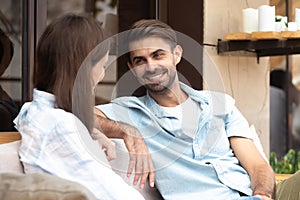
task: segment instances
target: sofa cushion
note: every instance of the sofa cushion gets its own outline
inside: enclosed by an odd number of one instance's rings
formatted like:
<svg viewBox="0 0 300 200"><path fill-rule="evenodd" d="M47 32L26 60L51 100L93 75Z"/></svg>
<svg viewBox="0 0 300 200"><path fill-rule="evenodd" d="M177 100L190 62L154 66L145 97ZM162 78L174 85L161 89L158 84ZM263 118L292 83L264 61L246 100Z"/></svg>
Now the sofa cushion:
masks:
<svg viewBox="0 0 300 200"><path fill-rule="evenodd" d="M69 181L47 174L31 174L9 173L0 173L0 199L5 200L17 199L28 200L34 199L45 200L57 200L55 199L64 200L94 200L95 198L91 192L81 185L77 183Z"/></svg>
<svg viewBox="0 0 300 200"><path fill-rule="evenodd" d="M18 151L20 144L20 140L18 141L2 144L0 146L0 172L8 172L23 173L23 167L19 159Z"/></svg>

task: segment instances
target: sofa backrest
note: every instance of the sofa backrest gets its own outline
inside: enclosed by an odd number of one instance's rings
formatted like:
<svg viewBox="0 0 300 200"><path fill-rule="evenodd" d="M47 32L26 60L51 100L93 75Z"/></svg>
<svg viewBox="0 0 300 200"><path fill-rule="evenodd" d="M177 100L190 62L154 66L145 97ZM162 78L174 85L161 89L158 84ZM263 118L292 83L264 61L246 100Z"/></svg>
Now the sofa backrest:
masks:
<svg viewBox="0 0 300 200"><path fill-rule="evenodd" d="M19 132L0 132L0 144L2 144L16 141L21 140L21 136Z"/></svg>
<svg viewBox="0 0 300 200"><path fill-rule="evenodd" d="M20 144L21 140L21 136L19 133L15 132L0 132L0 158L1 156L0 163L0 171L1 173L5 172L24 173L23 167L21 162L20 161L18 151Z"/></svg>

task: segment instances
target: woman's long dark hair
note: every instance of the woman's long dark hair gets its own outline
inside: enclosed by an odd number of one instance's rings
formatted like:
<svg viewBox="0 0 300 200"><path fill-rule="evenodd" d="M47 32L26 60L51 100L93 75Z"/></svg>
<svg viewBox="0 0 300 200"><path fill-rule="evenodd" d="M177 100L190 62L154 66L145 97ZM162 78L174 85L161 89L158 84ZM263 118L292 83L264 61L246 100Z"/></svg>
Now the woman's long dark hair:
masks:
<svg viewBox="0 0 300 200"><path fill-rule="evenodd" d="M39 90L54 94L56 98L57 107L74 114L85 124L90 132L93 126L93 115L94 97L92 83L92 77L91 70L96 62L95 59L99 60L105 56L109 49L109 42L106 38L100 22L99 22L91 16L74 14L67 14L58 18L49 24L39 40L37 51L37 65L35 69L34 80L34 86ZM80 84L74 83L78 74L80 69ZM81 66L84 61L90 64ZM93 50L97 46L97 51ZM85 59L89 55L89 59ZM94 62L88 62L90 60Z"/></svg>

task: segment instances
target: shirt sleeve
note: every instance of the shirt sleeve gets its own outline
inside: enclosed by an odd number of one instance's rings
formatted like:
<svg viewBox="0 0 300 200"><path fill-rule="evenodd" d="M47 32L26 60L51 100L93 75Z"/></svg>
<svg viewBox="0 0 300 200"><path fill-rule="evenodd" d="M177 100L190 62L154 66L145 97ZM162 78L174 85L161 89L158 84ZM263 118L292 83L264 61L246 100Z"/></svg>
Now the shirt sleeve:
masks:
<svg viewBox="0 0 300 200"><path fill-rule="evenodd" d="M247 121L240 111L235 107L237 106L233 106L233 109L227 115L225 119L225 127L227 134L228 137L238 136L247 138L252 139L252 135L251 134L249 125Z"/></svg>
<svg viewBox="0 0 300 200"><path fill-rule="evenodd" d="M80 183L87 188L99 199L143 199L140 193L129 185L107 165L107 161L98 159L82 140L79 131L85 131L84 134L87 134L90 138L88 131L82 129L83 124L77 121L75 125L71 123L71 125L62 124L54 131L55 135L53 140L46 140L49 141L45 144L38 164L44 169L50 173L68 180ZM104 152L99 148L99 152L105 157ZM64 126L63 130L60 129Z"/></svg>
<svg viewBox="0 0 300 200"><path fill-rule="evenodd" d="M117 117L113 117L115 112L113 108L113 104L111 103L107 103L109 104L96 105L95 108L96 108L104 113L107 118L112 119L116 118Z"/></svg>
<svg viewBox="0 0 300 200"><path fill-rule="evenodd" d="M134 126L138 126L139 125L137 121L137 112L136 112L134 107L130 107L130 105L121 105L118 103L111 103L107 104L101 105L96 106L96 108L102 111L106 116L108 118L114 121L130 124ZM145 111L140 108L141 110L140 114L141 113L145 114Z"/></svg>

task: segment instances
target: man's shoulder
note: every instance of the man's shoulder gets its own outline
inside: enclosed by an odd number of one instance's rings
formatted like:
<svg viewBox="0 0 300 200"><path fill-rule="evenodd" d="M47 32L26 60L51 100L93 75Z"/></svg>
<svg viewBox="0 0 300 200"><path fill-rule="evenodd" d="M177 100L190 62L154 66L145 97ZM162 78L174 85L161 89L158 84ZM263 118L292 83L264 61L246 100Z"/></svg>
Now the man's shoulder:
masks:
<svg viewBox="0 0 300 200"><path fill-rule="evenodd" d="M146 106L145 103L145 99L144 97L126 96L121 96L123 97L118 97L112 100L107 104L99 105L95 106L98 108L108 107L112 106L115 107L132 108L143 108L143 110Z"/></svg>
<svg viewBox="0 0 300 200"><path fill-rule="evenodd" d="M138 104L142 103L141 102L141 98L133 96L121 96L123 97L118 97L110 101L112 102L109 103L113 103L125 106L132 106Z"/></svg>
<svg viewBox="0 0 300 200"><path fill-rule="evenodd" d="M203 90L199 91L201 95L202 95L208 98L215 98L219 100L232 101L234 101L234 98L230 95L226 93L222 92L207 90Z"/></svg>
<svg viewBox="0 0 300 200"><path fill-rule="evenodd" d="M196 97L194 98L199 98L207 102L208 101L226 102L229 102L234 104L235 101L233 97L228 94L227 94L223 92L216 91L210 90L197 90L193 88L182 83L181 82L181 86L183 90L189 94L189 96Z"/></svg>
<svg viewBox="0 0 300 200"><path fill-rule="evenodd" d="M123 102L126 101L124 102L129 101L137 101L140 99L138 97L134 96L120 96L122 97L118 97L116 98L111 100L111 102Z"/></svg>
<svg viewBox="0 0 300 200"><path fill-rule="evenodd" d="M230 95L223 92L214 91L206 90L201 90L203 91L199 91L199 95L201 95L208 103L213 109L213 112L216 114L224 114L229 112L234 108L235 104L235 99Z"/></svg>

